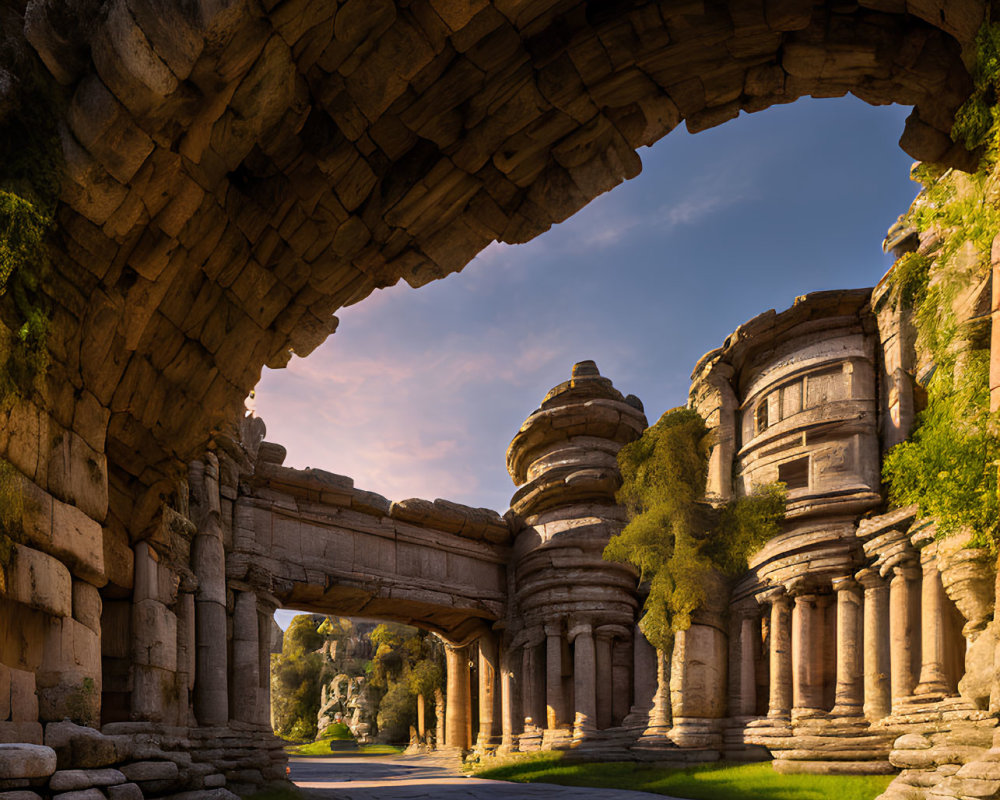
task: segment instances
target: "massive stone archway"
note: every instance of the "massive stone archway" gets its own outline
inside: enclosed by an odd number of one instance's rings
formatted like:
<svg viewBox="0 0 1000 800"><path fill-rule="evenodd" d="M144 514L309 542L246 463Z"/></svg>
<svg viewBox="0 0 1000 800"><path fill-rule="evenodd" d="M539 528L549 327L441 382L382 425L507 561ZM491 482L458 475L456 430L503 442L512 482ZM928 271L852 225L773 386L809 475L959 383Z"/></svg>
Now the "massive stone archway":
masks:
<svg viewBox="0 0 1000 800"><path fill-rule="evenodd" d="M684 120L693 132L796 97L854 94L869 102L915 105L900 144L917 158L968 164L970 156L948 138L954 112L971 89L968 70L985 3L883 0L845 6L798 0L674 3L424 1L415 3L242 0L184 5L143 0L66 4L36 0L9 12L7 44L53 83L66 176L56 225L52 388L33 424L71 431L69 444L102 466L107 450L113 516L123 528L142 529L157 508L174 464L194 456L237 409L264 365L281 366L293 352L305 356L337 326L333 311L401 278L416 286L460 269L490 241L526 242L642 168L634 149L654 142ZM45 486L45 476L26 462L15 465ZM87 513L104 518L101 492ZM5 105L17 115L18 92L11 91Z"/></svg>

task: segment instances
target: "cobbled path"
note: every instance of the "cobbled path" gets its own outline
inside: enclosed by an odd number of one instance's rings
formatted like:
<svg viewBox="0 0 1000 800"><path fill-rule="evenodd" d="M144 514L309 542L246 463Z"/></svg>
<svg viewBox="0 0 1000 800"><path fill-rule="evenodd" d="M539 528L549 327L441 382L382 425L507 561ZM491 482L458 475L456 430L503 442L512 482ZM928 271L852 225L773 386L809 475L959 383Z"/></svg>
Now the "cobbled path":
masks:
<svg viewBox="0 0 1000 800"><path fill-rule="evenodd" d="M471 778L458 771L456 759L428 756L318 758L294 757L290 759L291 779L309 795L318 800L654 800L675 800L661 795L623 790L571 787L543 784L522 784Z"/></svg>

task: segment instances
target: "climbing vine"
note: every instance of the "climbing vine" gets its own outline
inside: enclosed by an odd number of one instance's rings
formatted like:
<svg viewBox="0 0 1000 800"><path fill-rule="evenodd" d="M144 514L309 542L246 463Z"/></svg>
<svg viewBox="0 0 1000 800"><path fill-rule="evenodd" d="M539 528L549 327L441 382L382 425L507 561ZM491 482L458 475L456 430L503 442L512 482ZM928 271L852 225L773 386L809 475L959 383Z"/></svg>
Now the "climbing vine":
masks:
<svg viewBox="0 0 1000 800"><path fill-rule="evenodd" d="M962 143L969 151L985 145L987 160L994 164L998 150L1000 127L1000 108L997 103L1000 98L1000 24L987 22L980 29L976 36L977 58L973 71L974 91L958 111L951 133L953 141Z"/></svg>
<svg viewBox="0 0 1000 800"><path fill-rule="evenodd" d="M617 497L626 509L630 521L621 533L611 539L604 552L605 559L633 564L640 572L641 580L650 586L641 627L648 640L659 649L667 649L675 631L688 628L692 613L705 602L711 571L733 576L746 569L748 556L779 531L779 521L784 517L785 491L781 483L761 488L750 495L715 508L704 500L711 435L698 412L684 408L667 412L637 440L621 449L618 459L624 481Z"/></svg>
<svg viewBox="0 0 1000 800"><path fill-rule="evenodd" d="M897 275L893 289L903 307L911 310L917 333L917 347L929 364L921 373L927 395L927 407L917 416L911 439L894 447L884 459L883 476L892 505L918 504L921 516L935 518L940 536L965 528L973 532L973 544L996 550L1000 527L998 520L997 466L1000 461L1000 440L997 436L997 415L989 413L989 339L980 320L961 321L955 307L962 305L970 288L981 285L989 276L992 240L1000 229L1000 211L997 207L998 178L995 168L1000 117L996 108L1000 61L1000 26L986 25L979 34L980 57L976 72L976 92L960 113L952 134L967 146L989 145L979 169L973 176L921 164L912 174L924 187L905 219L932 243L928 251L904 255L893 268Z"/></svg>
<svg viewBox="0 0 1000 800"><path fill-rule="evenodd" d="M2 306L2 321L9 333L0 344L0 404L14 396L30 393L37 379L45 373L48 364L47 341L49 330L49 310L43 287L49 268L46 238L52 226L60 189L62 170L61 148L56 127L55 99L42 81L31 78L31 71L27 69L11 103L12 107L0 120L0 285L0 300L8 299Z"/></svg>

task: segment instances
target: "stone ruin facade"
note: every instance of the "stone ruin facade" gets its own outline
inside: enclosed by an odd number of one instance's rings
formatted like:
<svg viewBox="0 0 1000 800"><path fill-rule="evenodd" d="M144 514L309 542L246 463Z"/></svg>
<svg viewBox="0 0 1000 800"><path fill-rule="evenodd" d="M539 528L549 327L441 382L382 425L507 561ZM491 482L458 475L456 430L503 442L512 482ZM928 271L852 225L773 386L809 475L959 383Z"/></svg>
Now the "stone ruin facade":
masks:
<svg viewBox="0 0 1000 800"><path fill-rule="evenodd" d="M266 668L275 606L398 619L436 631L451 642L446 740L458 746L586 746L687 759L771 747L789 763L811 764L830 749L815 711L857 706L856 660L848 657L851 627L877 626L884 580L897 628L938 606L953 615L926 644L911 629L909 673L862 652L863 675L891 675L887 720L916 725L887 757L919 786L969 770L994 718L978 709L992 692L992 624L981 558L937 544L942 595L932 577L928 535L893 517L850 529L873 499L871 455L903 435L911 412L905 342L857 309L852 354L839 374L861 407L872 369L876 407L795 446L784 398L769 398L762 418L744 419L745 391L795 391L776 365L765 375L751 342L732 341L705 369L694 403L721 420L713 490L725 496L727 463L746 481L777 471L804 485L790 530L732 591L739 608L705 608L671 654L653 653L636 633L634 575L598 561L599 541L623 523L612 503L611 452L643 427L639 410L587 369L516 439L509 463L528 488L508 516L440 501L388 501L328 472L284 468L282 448L265 442L259 420L233 422L262 369L310 352L337 327L336 310L402 278L416 287L460 269L491 241L527 242L642 168L637 152L684 122L692 133L797 97L855 94L869 102L913 105L900 145L918 159L970 168L978 159L949 138L955 112L971 92L976 35L989 10L982 0L833 3L798 0L602 3L507 0L317 3L306 0L29 1L5 6L0 29L0 125L45 102L64 173L48 244L53 269L39 290L51 316L48 375L32 390L0 404L0 455L26 511L15 541L1 543L5 580L0 612L0 789L53 795L86 789L119 800L202 792L220 799L283 773L281 749L268 733ZM969 643L959 701L945 697L960 668L945 656L923 677L924 656L948 650L958 627ZM836 716L880 755L880 721ZM0 332L6 339L21 324L10 293L0 297ZM767 444L743 453L742 433L763 421ZM809 327L771 332L758 330L794 348ZM787 581L782 569L798 560L808 565L805 585ZM595 589L545 580L565 567L567 580L586 576ZM793 658L770 648L787 629ZM804 754L778 747L780 737L808 743ZM787 322L817 305L815 298L778 317ZM901 704L911 677L921 701ZM879 709L863 680L862 710ZM561 464L559 439L577 438ZM738 646L769 658L736 658ZM900 558L881 562L883 542Z"/></svg>
<svg viewBox="0 0 1000 800"><path fill-rule="evenodd" d="M743 325L695 366L690 402L715 432L706 495L720 501L778 479L788 485L789 501L782 532L751 557L749 572L734 581L720 578L668 654L650 647L637 624L643 597L632 568L603 560L601 551L626 520L614 497L620 482L616 453L648 427L640 400L622 395L591 361L575 364L571 378L551 390L510 442L506 465L518 488L505 515L439 500L389 501L333 473L284 467L285 448L266 441L263 422L247 416L216 437L216 448L191 463L149 532L131 547L105 534L95 550L97 528L56 523L68 510L25 484L29 543L14 543L5 592L4 711L3 788L49 795L94 788L113 800L147 797L220 800L283 777L285 756L269 725L269 658L278 643L272 614L277 607L396 620L434 631L446 641L447 692L437 700L437 746L487 753L559 748L587 757L676 762L770 758L783 771L887 773L903 770L896 794L962 779L961 770L987 772L995 727L993 566L961 536L942 539L908 507L881 514L880 453L906 436L914 416L912 375L919 370L899 311L873 311L871 289L810 294L782 313L768 312ZM972 293L972 318L988 296L988 283Z"/></svg>

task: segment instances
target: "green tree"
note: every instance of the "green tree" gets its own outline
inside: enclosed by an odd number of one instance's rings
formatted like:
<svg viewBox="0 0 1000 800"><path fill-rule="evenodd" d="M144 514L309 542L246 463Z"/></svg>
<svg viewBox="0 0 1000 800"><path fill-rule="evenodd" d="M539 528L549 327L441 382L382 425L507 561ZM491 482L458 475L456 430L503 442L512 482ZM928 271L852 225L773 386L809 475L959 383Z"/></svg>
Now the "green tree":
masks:
<svg viewBox="0 0 1000 800"><path fill-rule="evenodd" d="M322 647L324 639L317 629L321 621L310 615L299 615L294 618L285 633L281 653L272 655L271 668L271 688L275 730L278 735L298 740L308 740L316 737L316 719L320 704L322 659L318 650Z"/></svg>
<svg viewBox="0 0 1000 800"><path fill-rule="evenodd" d="M637 440L622 448L618 456L623 482L617 496L626 509L630 521L619 535L612 537L603 554L606 559L634 565L649 588L641 627L648 640L659 649L668 649L674 632L689 627L691 613L705 602L708 573L714 569L733 576L746 568L748 555L780 530L779 523L784 514L785 496L783 485L764 487L750 495L715 508L703 500L712 438L700 415L691 409L681 408L667 412Z"/></svg>

